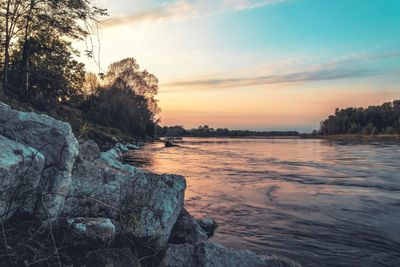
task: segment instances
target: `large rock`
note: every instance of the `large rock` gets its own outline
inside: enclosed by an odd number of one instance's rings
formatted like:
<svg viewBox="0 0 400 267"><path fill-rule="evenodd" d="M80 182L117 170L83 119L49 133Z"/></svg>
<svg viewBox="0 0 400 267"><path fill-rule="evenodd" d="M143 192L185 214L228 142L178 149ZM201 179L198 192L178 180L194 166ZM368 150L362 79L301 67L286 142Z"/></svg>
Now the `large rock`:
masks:
<svg viewBox="0 0 400 267"><path fill-rule="evenodd" d="M19 209L26 212L33 212L32 198L34 197L34 193L39 183L41 173L44 167L44 156L34 149L13 141L0 135L0 224L1 224L8 219Z"/></svg>
<svg viewBox="0 0 400 267"><path fill-rule="evenodd" d="M123 248L121 249L104 249L92 251L87 254L76 266L89 267L141 267L140 262L137 256L131 252L128 248Z"/></svg>
<svg viewBox="0 0 400 267"><path fill-rule="evenodd" d="M95 141L91 140L88 140L79 145L79 150L80 154L79 155L80 159L86 160L91 162L99 158L100 158L101 153L99 148Z"/></svg>
<svg viewBox="0 0 400 267"><path fill-rule="evenodd" d="M201 218L203 219L198 219L196 220L198 224L206 233L208 237L212 237L213 236L215 231L218 227L218 223L214 220L210 218Z"/></svg>
<svg viewBox="0 0 400 267"><path fill-rule="evenodd" d="M63 215L67 217L104 217L112 219L116 226L117 234L122 235L126 234L135 240L135 243L142 244L158 249L165 247L173 227L183 206L184 192L186 185L185 180L182 176L172 175L159 175L142 172L128 171L111 167L101 159L92 162L81 160L77 161L73 174L73 182L70 193L64 208Z"/></svg>
<svg viewBox="0 0 400 267"><path fill-rule="evenodd" d="M124 154L130 150L124 145L119 143L116 145L111 149L107 151L101 153L100 156L99 161L100 161L109 166L115 169L117 169L126 172L142 172L142 171L130 165L122 163L122 161L121 160Z"/></svg>
<svg viewBox="0 0 400 267"><path fill-rule="evenodd" d="M178 244L184 244L186 243L191 244L195 244L199 242L205 241L209 238L206 233L199 225L194 217L190 215L186 209L182 209L180 214L173 228L169 241L169 243Z"/></svg>
<svg viewBox="0 0 400 267"><path fill-rule="evenodd" d="M51 117L34 113L22 112L14 110L4 104L0 104L0 134L18 142L34 148L40 152L45 158L45 170L42 175L38 199L38 203L42 206L38 210L38 216L42 218L52 218L58 216L63 207L64 201L71 182L71 175L75 160L78 154L78 143L72 132L70 125L67 123L59 121Z"/></svg>
<svg viewBox="0 0 400 267"><path fill-rule="evenodd" d="M287 259L274 256L268 257L260 257L251 251L243 250L236 250L225 248L224 246L210 242L203 242L195 245L185 244L178 245L170 244L168 246L165 255L160 263L160 267L243 267L300 267L300 265Z"/></svg>
<svg viewBox="0 0 400 267"><path fill-rule="evenodd" d="M115 227L111 220L107 218L84 218L81 217L77 218L71 218L67 219L66 226L66 230L64 234L63 242L63 246L69 247L75 249L85 248L89 248L92 250L98 248L108 248L115 239Z"/></svg>

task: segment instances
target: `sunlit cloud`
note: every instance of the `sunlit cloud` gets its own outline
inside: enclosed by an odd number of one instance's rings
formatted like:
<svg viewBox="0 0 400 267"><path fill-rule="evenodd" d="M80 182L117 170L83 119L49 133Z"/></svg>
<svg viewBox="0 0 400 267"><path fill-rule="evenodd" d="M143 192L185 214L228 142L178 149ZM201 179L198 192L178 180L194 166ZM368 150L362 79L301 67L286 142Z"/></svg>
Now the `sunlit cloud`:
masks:
<svg viewBox="0 0 400 267"><path fill-rule="evenodd" d="M275 85L289 85L301 83L357 78L381 75L387 73L391 73L395 71L389 68L369 67L365 67L359 64L371 61L392 58L396 58L400 57L400 52L392 52L381 54L371 54L362 52L360 53L349 53L336 59L328 61L324 63L312 66L306 70L296 71L296 67L292 68L295 71L276 74L265 74L247 77L237 77L236 73L234 74L235 78L215 78L215 75L201 79L181 80L174 81L162 84L162 88L168 88L164 91L173 91L184 89L192 90L220 88L231 88L248 86ZM293 61L284 59L283 61L274 65L281 65L287 61L287 65L292 65ZM252 68L252 72L257 72L257 68ZM260 71L271 69L263 67ZM172 90L167 89L172 87Z"/></svg>
<svg viewBox="0 0 400 267"><path fill-rule="evenodd" d="M127 24L134 24L142 22L148 22L168 20L180 20L213 15L227 12L231 12L262 7L268 5L284 2L288 0L221 0L209 1L199 0L195 1L183 0L177 0L171 3L165 3L162 5L151 10L137 11L128 15L113 17L102 22L102 27L112 27Z"/></svg>
<svg viewBox="0 0 400 267"><path fill-rule="evenodd" d="M300 72L278 75L271 75L255 77L245 78L221 79L207 79L203 80L181 81L164 84L162 85L166 87L189 87L193 89L194 87L211 88L228 88L246 86L271 85L276 84L289 84L303 82L334 80L338 79L362 77L379 75L384 72L380 70L369 69L355 69L354 70L348 69L338 70L334 69L330 70L321 70Z"/></svg>

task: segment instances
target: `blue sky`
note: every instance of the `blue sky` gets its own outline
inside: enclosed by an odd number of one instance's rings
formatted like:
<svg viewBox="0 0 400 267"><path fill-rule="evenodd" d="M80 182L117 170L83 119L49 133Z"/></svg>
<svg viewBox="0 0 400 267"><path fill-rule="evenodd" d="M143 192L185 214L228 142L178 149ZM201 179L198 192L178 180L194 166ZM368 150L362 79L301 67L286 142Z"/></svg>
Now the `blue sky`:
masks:
<svg viewBox="0 0 400 267"><path fill-rule="evenodd" d="M148 1L128 0L119 1L103 0L101 4L109 9L111 16L102 23L101 38L101 66L105 69L108 64L125 57L135 57L141 66L153 72L160 80L160 104L163 111L161 115L163 125L182 124L189 128L205 123L215 127L263 129L297 129L301 131L309 131L317 127L320 121L337 107L364 106L400 98L400 1L396 0L211 0L207 1L193 0ZM97 67L91 62L86 62L90 70L97 71Z"/></svg>

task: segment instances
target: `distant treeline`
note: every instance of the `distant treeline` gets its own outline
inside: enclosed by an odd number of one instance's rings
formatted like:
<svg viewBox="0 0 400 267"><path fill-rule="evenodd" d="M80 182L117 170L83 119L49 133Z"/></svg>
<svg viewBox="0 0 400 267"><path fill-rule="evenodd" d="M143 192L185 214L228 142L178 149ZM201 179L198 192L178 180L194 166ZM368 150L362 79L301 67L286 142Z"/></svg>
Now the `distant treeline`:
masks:
<svg viewBox="0 0 400 267"><path fill-rule="evenodd" d="M231 130L224 128L219 128L215 129L206 125L200 127L187 130L182 126L163 126L165 127L157 126L156 131L157 136L162 137L182 137L186 136L191 137L238 137L261 136L267 137L280 136L300 136L299 132L295 131L261 131L239 130Z"/></svg>
<svg viewBox="0 0 400 267"><path fill-rule="evenodd" d="M367 135L388 134L400 134L400 100L385 103L379 106L370 106L367 108L356 108L336 109L335 114L330 116L321 123L318 134L325 135L350 134L363 134Z"/></svg>

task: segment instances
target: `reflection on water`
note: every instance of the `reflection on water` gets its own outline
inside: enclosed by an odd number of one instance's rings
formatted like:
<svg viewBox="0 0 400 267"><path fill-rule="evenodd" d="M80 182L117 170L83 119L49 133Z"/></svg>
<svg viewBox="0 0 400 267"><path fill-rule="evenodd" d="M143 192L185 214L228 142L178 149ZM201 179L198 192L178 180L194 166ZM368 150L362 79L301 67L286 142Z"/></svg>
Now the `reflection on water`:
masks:
<svg viewBox="0 0 400 267"><path fill-rule="evenodd" d="M158 173L174 173L183 175L187 178L186 207L195 217L212 217L221 225L213 240L230 247L250 249L260 254L276 254L286 256L298 261L305 266L400 266L400 143L396 141L378 141L374 142L289 139L210 139L188 138L179 143L180 147L166 148L160 143L148 145L141 150L132 152L131 156L140 161L140 167Z"/></svg>

